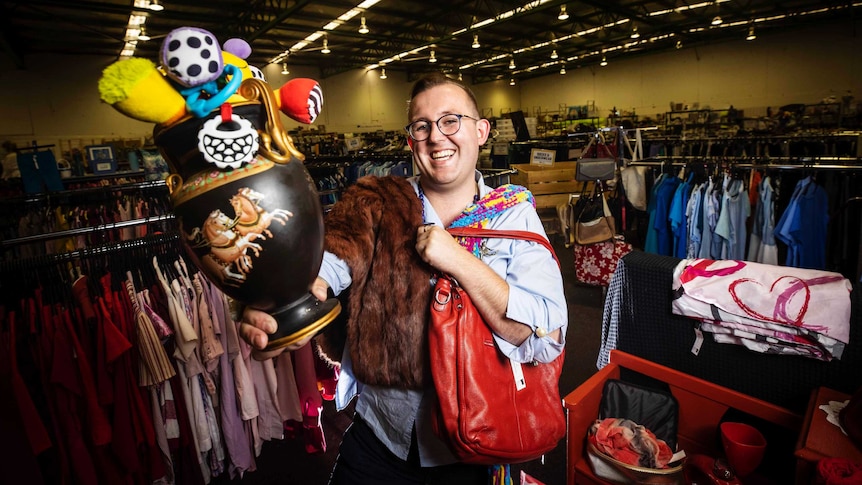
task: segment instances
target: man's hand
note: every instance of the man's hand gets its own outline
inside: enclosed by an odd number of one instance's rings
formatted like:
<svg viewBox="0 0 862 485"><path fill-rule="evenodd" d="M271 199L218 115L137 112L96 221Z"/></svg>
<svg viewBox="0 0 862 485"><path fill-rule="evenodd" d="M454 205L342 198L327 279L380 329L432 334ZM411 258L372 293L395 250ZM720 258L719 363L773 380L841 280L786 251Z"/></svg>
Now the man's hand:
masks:
<svg viewBox="0 0 862 485"><path fill-rule="evenodd" d="M292 351L300 348L307 344L313 337L313 335L292 344L279 349L264 351L269 341L269 335L277 331L277 322L270 314L247 306L243 313L239 333L240 337L254 349L252 356L257 360L265 360L275 357L285 351ZM311 293L321 301L325 301L327 297L328 284L322 278L317 278L313 283L310 289Z"/></svg>

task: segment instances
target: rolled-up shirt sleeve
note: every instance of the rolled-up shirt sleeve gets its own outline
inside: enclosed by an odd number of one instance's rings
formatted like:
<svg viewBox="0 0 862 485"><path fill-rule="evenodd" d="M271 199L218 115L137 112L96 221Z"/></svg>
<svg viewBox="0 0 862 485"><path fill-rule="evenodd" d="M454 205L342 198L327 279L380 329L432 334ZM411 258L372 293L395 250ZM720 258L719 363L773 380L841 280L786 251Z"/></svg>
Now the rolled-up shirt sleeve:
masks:
<svg viewBox="0 0 862 485"><path fill-rule="evenodd" d="M531 336L517 346L495 335L495 339L501 351L512 360L525 363L536 361L546 363L552 361L561 354L565 346L565 336L568 324L568 312L560 268L550 252L542 245L531 241L494 238L486 240L487 254L483 259L498 274L504 278L509 286L509 295L506 317L527 325L533 330ZM547 237L538 215L531 207L516 207L493 224L492 229L516 229L532 231ZM561 329L560 342L549 335L557 329Z"/></svg>
<svg viewBox="0 0 862 485"><path fill-rule="evenodd" d="M349 267L347 263L332 253L325 250L318 276L325 280L336 296L346 289L352 283L352 279Z"/></svg>

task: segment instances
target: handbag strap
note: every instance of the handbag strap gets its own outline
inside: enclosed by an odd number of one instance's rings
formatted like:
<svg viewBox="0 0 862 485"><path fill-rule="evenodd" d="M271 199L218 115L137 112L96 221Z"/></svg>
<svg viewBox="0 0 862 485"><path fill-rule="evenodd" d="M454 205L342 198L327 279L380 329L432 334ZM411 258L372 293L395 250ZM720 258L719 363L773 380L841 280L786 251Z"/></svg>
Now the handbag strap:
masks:
<svg viewBox="0 0 862 485"><path fill-rule="evenodd" d="M463 237L498 238L519 239L531 241L541 244L549 250L560 268L560 263L553 248L548 240L537 233L531 231L513 230L499 230L483 228L467 227L447 228L447 231L453 236Z"/></svg>

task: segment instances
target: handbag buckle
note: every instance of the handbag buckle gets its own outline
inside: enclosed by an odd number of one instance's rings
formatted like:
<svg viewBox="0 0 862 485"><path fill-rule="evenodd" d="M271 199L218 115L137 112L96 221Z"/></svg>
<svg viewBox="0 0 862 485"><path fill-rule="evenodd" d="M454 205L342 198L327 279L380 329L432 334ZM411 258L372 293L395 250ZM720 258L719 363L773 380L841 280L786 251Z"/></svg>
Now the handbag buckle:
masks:
<svg viewBox="0 0 862 485"><path fill-rule="evenodd" d="M450 290L438 289L435 293L434 299L436 304L441 306L448 304L452 297L452 293Z"/></svg>

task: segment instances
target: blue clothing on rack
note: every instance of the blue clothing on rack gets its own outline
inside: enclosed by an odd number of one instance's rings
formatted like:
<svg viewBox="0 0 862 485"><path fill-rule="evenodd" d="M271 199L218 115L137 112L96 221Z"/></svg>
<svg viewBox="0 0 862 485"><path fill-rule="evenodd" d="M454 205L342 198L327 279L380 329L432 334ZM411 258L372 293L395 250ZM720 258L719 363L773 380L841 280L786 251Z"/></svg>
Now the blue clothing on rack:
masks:
<svg viewBox="0 0 862 485"><path fill-rule="evenodd" d="M654 184L650 192L647 208L649 218L645 240L644 250L650 253L657 254L658 250L657 235L654 227L656 203L656 195L660 186L666 177L666 174L661 174Z"/></svg>
<svg viewBox="0 0 862 485"><path fill-rule="evenodd" d="M687 254L688 229L686 213L691 190L691 185L693 178L693 173L690 173L686 180L679 184L672 198L669 213L669 217L671 225L672 239L672 256L681 258L685 258Z"/></svg>
<svg viewBox="0 0 862 485"><path fill-rule="evenodd" d="M669 215L671 202L677 188L681 183L680 179L674 176L669 176L664 178L656 193L655 218L653 226L656 232L657 244L657 254L669 256L673 255L673 234Z"/></svg>
<svg viewBox="0 0 862 485"><path fill-rule="evenodd" d="M49 150L33 151L25 150L18 153L17 161L24 187L25 193L31 194L49 191L60 191L64 190L64 186L60 176L56 160L53 152Z"/></svg>

